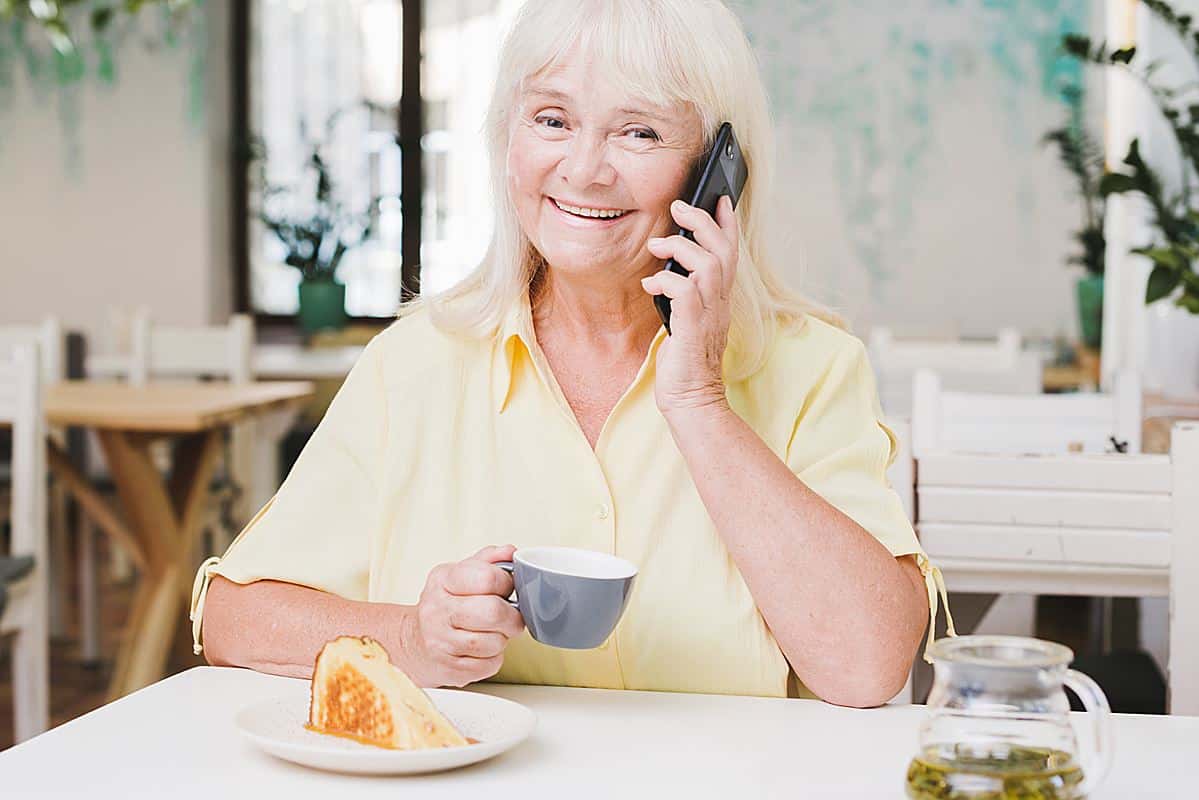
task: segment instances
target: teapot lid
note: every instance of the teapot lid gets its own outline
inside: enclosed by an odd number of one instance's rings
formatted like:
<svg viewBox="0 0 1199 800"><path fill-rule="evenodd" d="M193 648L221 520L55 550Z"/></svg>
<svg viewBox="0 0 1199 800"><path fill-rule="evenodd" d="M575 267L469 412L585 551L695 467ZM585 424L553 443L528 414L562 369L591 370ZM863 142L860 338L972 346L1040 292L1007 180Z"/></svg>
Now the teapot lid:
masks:
<svg viewBox="0 0 1199 800"><path fill-rule="evenodd" d="M933 660L978 666L1006 668L1015 667L1039 667L1044 668L1068 665L1073 659L1073 650L1061 644L1027 637L994 635L967 635L936 640L928 651Z"/></svg>

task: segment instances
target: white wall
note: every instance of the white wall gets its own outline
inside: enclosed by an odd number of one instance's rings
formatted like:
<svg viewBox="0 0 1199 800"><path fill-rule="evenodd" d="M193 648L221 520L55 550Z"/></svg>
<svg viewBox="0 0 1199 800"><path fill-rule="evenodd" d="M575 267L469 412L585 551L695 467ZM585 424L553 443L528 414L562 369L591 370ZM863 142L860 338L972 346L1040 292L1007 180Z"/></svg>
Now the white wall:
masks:
<svg viewBox="0 0 1199 800"><path fill-rule="evenodd" d="M90 76L78 94L78 160L73 168L68 161L69 143L59 115L57 88L44 97L38 97L18 66L14 101L0 112L0 322L34 321L49 313L59 315L67 327L85 332L94 351L103 334L110 307L146 305L158 320L200 324L229 314L231 274L228 238L228 0L209 0L203 21L207 39L204 84L207 100L201 119L188 118L189 47L147 49L137 37L130 37L117 54L117 81L111 87Z"/></svg>
<svg viewBox="0 0 1199 800"><path fill-rule="evenodd" d="M1066 120L1066 108L1058 99L1051 55L1061 29L1102 32L1104 0L998 3L981 0L882 0L791 2L784 0L728 0L743 21L760 60L776 118L779 159L776 181L779 210L792 236L787 276L808 294L840 309L860 333L876 322L893 326L904 334L987 336L1012 325L1032 336L1077 335L1074 284L1082 270L1066 266L1082 211L1071 180L1039 138ZM1088 100L1098 135L1102 84Z"/></svg>

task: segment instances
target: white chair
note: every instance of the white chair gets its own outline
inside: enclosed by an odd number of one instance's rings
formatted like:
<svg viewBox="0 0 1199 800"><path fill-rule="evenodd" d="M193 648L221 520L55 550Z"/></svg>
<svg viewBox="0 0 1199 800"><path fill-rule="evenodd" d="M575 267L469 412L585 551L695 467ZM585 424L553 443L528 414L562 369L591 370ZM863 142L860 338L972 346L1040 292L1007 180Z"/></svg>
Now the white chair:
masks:
<svg viewBox="0 0 1199 800"><path fill-rule="evenodd" d="M178 326L154 322L146 309L134 311L126 325L129 358L124 379L136 385L144 385L152 380L183 380L218 379L243 384L253 380L252 361L254 338L253 319L247 315L234 315L226 326ZM204 529L214 541L214 549L223 549L248 517L246 501L253 474L255 423L242 423L233 428L220 492L215 493L208 507ZM97 586L94 541L95 529L90 520L85 520L80 536L81 614L83 621L82 649L84 660L95 660L99 655ZM114 571L119 575L129 571L128 561L118 555ZM93 476L105 474L98 463L90 467ZM225 520L225 505L231 505L232 520ZM89 452L98 453L94 442ZM162 462L169 462L169 455L165 453Z"/></svg>
<svg viewBox="0 0 1199 800"><path fill-rule="evenodd" d="M1023 395L995 394L944 390L940 375L932 370L919 370L913 381L912 449L917 462L926 454L937 452L1031 453L1040 454L1075 452L1102 453L1113 449L1112 437L1122 443L1128 453L1141 452L1141 387L1135 373L1117 374L1113 394L1080 393Z"/></svg>
<svg viewBox="0 0 1199 800"><path fill-rule="evenodd" d="M209 326L177 326L154 323L143 310L133 317L130 366L128 381L141 386L153 379L222 379L238 385L254 381L252 364L254 341L254 326L252 316L241 314L233 315L227 325ZM232 429L226 465L225 488L234 494L231 525L221 525L218 505L212 522L207 527L214 533L221 532L227 546L235 532L230 527L240 528L248 519L246 501L253 478L253 447L255 432L254 423L240 423Z"/></svg>
<svg viewBox="0 0 1199 800"><path fill-rule="evenodd" d="M50 629L53 636L65 636L69 591L69 553L66 518L67 508L67 491L60 483L52 481L48 493L50 550ZM65 334L62 324L56 317L51 316L36 324L0 324L0 357L6 357L16 345L37 343L40 379L44 388L67 378ZM50 434L61 446L65 446L65 431L51 430ZM0 520L4 519L9 504L0 500Z"/></svg>
<svg viewBox="0 0 1199 800"><path fill-rule="evenodd" d="M916 458L917 529L924 549L943 571L950 591L1010 595L1063 594L1146 597L1169 595L1171 604L1169 672L1172 712L1193 714L1199 711L1199 651L1194 640L1199 627L1199 597L1193 576L1199 573L1199 461L1199 424L1176 426L1171 456L1139 455L1139 388L1131 376L1119 375L1114 395L1005 398L939 392L935 376L918 376L913 433ZM1128 442L1127 453L1103 452L1110 438Z"/></svg>
<svg viewBox="0 0 1199 800"><path fill-rule="evenodd" d="M912 378L919 369L932 369L940 375L947 388L959 391L988 392L1012 394L1037 394L1042 390L1042 364L1039 354L1022 350L1020 333L1014 329L1001 329L996 340L917 339L897 340L890 328L879 326L873 329L868 340L868 350L878 383L881 405L889 418L909 417L913 405Z"/></svg>
<svg viewBox="0 0 1199 800"><path fill-rule="evenodd" d="M16 633L13 648L13 691L15 710L15 739L19 742L45 731L48 726L49 691L47 497L46 425L41 393L41 379L36 344L28 343L13 346L8 354L0 354L0 423L11 425L12 433L11 551L8 559L0 560L0 572L8 573L21 557L32 557L32 569L7 586L7 600L0 614L0 634ZM8 582L0 574L0 582Z"/></svg>

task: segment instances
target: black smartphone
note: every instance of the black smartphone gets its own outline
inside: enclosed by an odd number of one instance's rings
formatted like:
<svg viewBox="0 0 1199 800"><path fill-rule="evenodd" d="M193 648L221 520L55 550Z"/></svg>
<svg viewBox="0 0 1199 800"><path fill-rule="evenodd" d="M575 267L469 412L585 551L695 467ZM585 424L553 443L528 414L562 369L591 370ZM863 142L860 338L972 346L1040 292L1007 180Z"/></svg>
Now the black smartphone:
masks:
<svg viewBox="0 0 1199 800"><path fill-rule="evenodd" d="M735 208L748 176L747 167L730 123L724 122L717 133L711 148L698 162L690 180L688 193L682 199L691 205L705 210L714 217L719 199L723 195L729 196ZM655 295L653 301L666 330L669 335L671 308L669 298L663 295ZM683 276L691 274L671 257L664 268ZM681 227L678 233L694 241L692 232Z"/></svg>

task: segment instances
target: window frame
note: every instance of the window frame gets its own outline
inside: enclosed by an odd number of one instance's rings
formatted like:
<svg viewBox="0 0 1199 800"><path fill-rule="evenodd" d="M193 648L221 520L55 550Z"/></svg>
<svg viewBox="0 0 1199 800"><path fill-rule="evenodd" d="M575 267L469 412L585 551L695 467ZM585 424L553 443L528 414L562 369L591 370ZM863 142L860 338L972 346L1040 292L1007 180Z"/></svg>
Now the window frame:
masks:
<svg viewBox="0 0 1199 800"><path fill-rule="evenodd" d="M250 75L253 2L231 3L230 33L231 53L231 89L230 106L231 164L230 189L233 304L236 312L251 314L259 326L275 328L295 326L298 315L268 313L253 309L251 294L249 150L251 94ZM396 303L407 301L419 295L421 234L424 169L421 141L424 133L424 111L421 90L421 68L422 0L402 1L401 88L397 127L401 149L401 195L402 199L401 274L402 292ZM391 317L350 316L352 323L384 323Z"/></svg>

